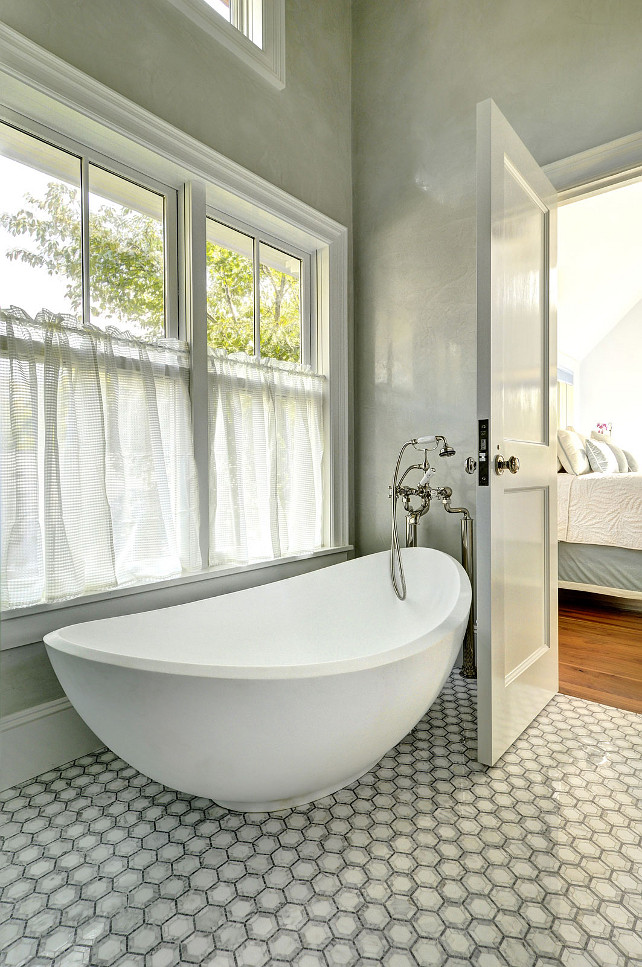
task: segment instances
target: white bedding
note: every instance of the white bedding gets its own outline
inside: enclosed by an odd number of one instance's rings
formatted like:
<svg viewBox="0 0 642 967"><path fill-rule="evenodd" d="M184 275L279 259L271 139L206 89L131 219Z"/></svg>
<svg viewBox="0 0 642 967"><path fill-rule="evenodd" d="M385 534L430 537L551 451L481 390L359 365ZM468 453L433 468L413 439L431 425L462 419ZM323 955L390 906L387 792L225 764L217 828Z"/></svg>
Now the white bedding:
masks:
<svg viewBox="0 0 642 967"><path fill-rule="evenodd" d="M573 543L597 544L642 550L642 473L613 474L591 473L578 476L566 473L558 473L558 540Z"/></svg>

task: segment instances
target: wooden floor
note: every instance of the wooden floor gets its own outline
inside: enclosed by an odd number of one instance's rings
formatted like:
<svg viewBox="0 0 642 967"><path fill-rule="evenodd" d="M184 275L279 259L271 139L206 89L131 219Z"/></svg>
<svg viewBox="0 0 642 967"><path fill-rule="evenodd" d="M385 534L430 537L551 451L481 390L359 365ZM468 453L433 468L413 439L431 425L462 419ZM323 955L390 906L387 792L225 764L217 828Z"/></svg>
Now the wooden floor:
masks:
<svg viewBox="0 0 642 967"><path fill-rule="evenodd" d="M592 594L573 592L560 592L559 611L559 689L562 693L631 711L642 713L642 610L637 606L614 606L611 599L604 599Z"/></svg>

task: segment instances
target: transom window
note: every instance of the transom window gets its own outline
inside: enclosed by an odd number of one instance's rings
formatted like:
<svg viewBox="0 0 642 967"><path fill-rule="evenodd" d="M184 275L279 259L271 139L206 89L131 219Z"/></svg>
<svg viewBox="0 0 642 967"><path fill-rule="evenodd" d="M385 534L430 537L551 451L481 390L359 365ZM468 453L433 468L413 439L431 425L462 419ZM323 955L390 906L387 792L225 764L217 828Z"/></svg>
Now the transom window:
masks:
<svg viewBox="0 0 642 967"><path fill-rule="evenodd" d="M232 52L245 64L279 89L285 87L285 0L157 0L158 3L169 2L205 32Z"/></svg>
<svg viewBox="0 0 642 967"><path fill-rule="evenodd" d="M262 0L202 0L220 16L247 37L258 47L262 48Z"/></svg>

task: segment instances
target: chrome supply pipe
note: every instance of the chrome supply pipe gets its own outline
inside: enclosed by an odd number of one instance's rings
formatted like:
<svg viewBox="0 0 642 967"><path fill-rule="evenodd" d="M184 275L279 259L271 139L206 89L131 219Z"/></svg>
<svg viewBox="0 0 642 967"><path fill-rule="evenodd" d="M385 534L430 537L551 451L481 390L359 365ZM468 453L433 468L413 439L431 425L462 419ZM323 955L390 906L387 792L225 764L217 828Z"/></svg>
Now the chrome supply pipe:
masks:
<svg viewBox="0 0 642 967"><path fill-rule="evenodd" d="M472 594L471 608L463 644L463 656L461 673L464 678L475 679L477 675L475 652L475 625L476 609L474 563L474 522L467 508L461 507L452 507L450 502L452 495L452 489L446 486L442 491L442 499L444 508L448 513L461 515L461 563L469 578L471 584Z"/></svg>

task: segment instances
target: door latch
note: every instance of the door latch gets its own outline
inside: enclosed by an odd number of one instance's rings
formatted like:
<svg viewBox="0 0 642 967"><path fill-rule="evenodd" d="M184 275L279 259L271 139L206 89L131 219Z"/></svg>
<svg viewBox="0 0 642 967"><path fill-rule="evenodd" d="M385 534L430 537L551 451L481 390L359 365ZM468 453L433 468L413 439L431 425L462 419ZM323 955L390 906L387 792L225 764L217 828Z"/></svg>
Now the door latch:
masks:
<svg viewBox="0 0 642 967"><path fill-rule="evenodd" d="M488 461L489 443L489 419L481 419L478 423L478 485L489 487L489 465Z"/></svg>

